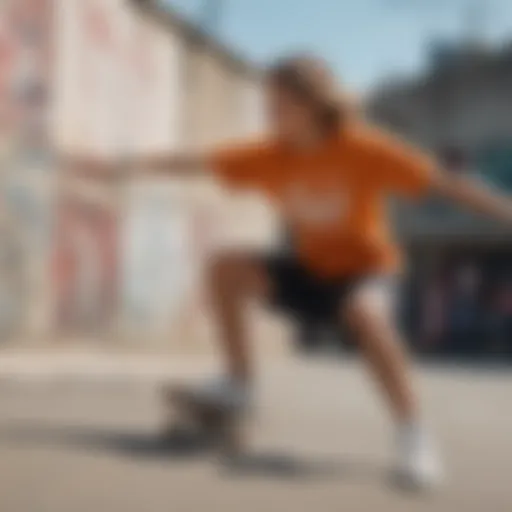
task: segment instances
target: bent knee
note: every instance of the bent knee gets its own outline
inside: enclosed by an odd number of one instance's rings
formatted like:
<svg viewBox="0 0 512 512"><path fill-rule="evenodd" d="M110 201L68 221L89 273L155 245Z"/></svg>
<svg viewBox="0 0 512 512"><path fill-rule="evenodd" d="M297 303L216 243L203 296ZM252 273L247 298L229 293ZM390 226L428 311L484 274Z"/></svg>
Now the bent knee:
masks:
<svg viewBox="0 0 512 512"><path fill-rule="evenodd" d="M385 282L377 280L363 283L355 288L349 295L343 305L342 310L343 319L350 328L361 331L362 330L373 329L394 323L396 300L396 291L395 287Z"/></svg>
<svg viewBox="0 0 512 512"><path fill-rule="evenodd" d="M257 263L254 258L249 255L234 253L225 253L217 256L209 265L207 274L210 285L216 289L229 289L235 291L242 291L247 292L262 286L263 278Z"/></svg>
<svg viewBox="0 0 512 512"><path fill-rule="evenodd" d="M243 274L243 270L246 264L244 259L240 255L229 253L217 255L208 266L207 274L209 278L209 281L216 285L221 284L231 283L237 280Z"/></svg>

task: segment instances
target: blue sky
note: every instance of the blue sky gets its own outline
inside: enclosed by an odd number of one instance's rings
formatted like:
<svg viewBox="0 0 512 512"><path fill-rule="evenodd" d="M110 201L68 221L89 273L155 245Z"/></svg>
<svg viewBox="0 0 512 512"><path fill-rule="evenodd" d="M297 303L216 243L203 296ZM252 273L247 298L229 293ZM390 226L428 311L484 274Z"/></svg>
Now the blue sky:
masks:
<svg viewBox="0 0 512 512"><path fill-rule="evenodd" d="M305 49L320 53L331 62L349 87L356 90L366 90L379 81L388 77L416 72L423 66L428 55L428 42L434 39L455 40L461 37L470 23L467 19L476 18L482 35L492 44L501 44L512 39L512 0L479 0L484 8L471 9L471 5L477 4L478 0L224 0L224 10L218 28L223 39L235 45L245 54L259 62L267 61L284 52ZM166 0L191 17L199 18L204 5L209 0Z"/></svg>

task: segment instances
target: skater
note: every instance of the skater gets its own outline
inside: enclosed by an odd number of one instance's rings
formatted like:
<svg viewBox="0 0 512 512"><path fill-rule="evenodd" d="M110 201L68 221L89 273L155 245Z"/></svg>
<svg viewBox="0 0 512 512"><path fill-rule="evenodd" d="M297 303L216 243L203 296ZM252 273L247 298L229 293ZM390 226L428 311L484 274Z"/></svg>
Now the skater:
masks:
<svg viewBox="0 0 512 512"><path fill-rule="evenodd" d="M360 119L352 102L342 96L329 69L321 60L310 56L296 56L279 61L268 69L265 82L270 131L265 140L235 146L206 155L152 155L134 159L130 164L133 168L184 176L210 171L230 189L247 188L259 191L272 201L286 225L292 229L296 252L288 256L237 252L222 254L211 264L208 274L212 309L219 327L219 342L226 361L225 371L220 377L184 389L187 399L197 408L213 406L230 414L241 414L252 406L254 373L244 313L244 302L255 298L265 301L287 313L306 318L319 316L345 322L349 327L371 372L384 394L396 426L398 466L401 475L416 486L429 487L439 482L442 474L440 460L426 431L404 342L397 326L394 313L395 292L402 268L400 251L392 239L385 211L385 201L391 194L417 200L429 192L436 193L463 206L512 224L512 203L468 177L442 172L430 158Z"/></svg>

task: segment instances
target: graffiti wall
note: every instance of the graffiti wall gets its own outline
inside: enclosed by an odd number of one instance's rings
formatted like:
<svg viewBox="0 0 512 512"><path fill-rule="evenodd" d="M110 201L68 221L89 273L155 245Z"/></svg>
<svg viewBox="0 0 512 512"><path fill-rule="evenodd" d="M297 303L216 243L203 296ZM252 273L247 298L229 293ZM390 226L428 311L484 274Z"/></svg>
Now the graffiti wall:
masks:
<svg viewBox="0 0 512 512"><path fill-rule="evenodd" d="M181 309L187 309L194 321L204 295L191 291L198 288L200 271L220 238L233 240L264 231L261 218L236 205L232 205L208 183L182 189L175 184L144 180L123 188L103 190L101 204L83 197L63 194L61 183L74 173L72 169L56 169L49 148L110 159L134 153L174 149L184 142L183 111L184 90L190 90L190 75L184 66L187 42L181 31L166 27L124 0L0 0L0 154L10 177L2 176L2 192L6 192L9 214L24 224L22 229L5 229L5 233L27 234L30 250L21 249L33 259L27 264L33 307L21 309L38 310L36 326L46 319L60 330L105 328L117 318L146 334L151 326L163 333L170 328ZM238 83L230 71L222 80L237 99L237 108L232 108L231 93L226 97L224 86L216 89L223 105L204 115L210 119L212 143L221 137L217 125L232 123L226 136L254 133L260 125L259 88L248 79ZM213 94L208 85L195 92L192 101L206 104ZM206 62L213 78L223 66L223 58ZM246 228L248 221L254 225L250 232ZM0 299L13 293L0 293Z"/></svg>
<svg viewBox="0 0 512 512"><path fill-rule="evenodd" d="M59 24L56 37L59 66L56 79L57 96L55 129L59 145L113 155L136 149L166 148L177 142L179 116L177 96L179 92L178 68L180 56L180 42L164 29L144 17L123 0L58 0Z"/></svg>
<svg viewBox="0 0 512 512"><path fill-rule="evenodd" d="M179 105L179 86L180 42L172 34L134 10L123 0L59 0L60 23L57 32L59 67L56 78L57 103L55 107L55 136L59 146L80 152L114 159L127 153L167 149L178 143ZM186 267L183 218L179 211L168 207L172 198L165 186L147 187L136 185L132 191L112 190L111 211L115 211L115 221L104 212L84 213L79 205L59 208L59 231L56 257L59 322L63 325L91 322L98 319L98 311L109 312L128 329L148 333L151 326L161 330L168 328L177 299L183 295L180 266ZM97 325L109 324L103 317Z"/></svg>
<svg viewBox="0 0 512 512"><path fill-rule="evenodd" d="M48 175L51 168L48 156L49 120L52 98L51 90L53 65L53 0L5 0L0 3L0 143L2 210L0 217L0 231L1 243L11 257L2 258L2 273L10 277L2 280L1 300L7 315L3 315L0 324L8 323L11 333L38 323L42 316L40 310L44 268L48 262L49 234L51 223L51 202Z"/></svg>
<svg viewBox="0 0 512 512"><path fill-rule="evenodd" d="M116 311L118 283L118 229L116 212L105 204L70 195L59 202L56 226L53 264L55 298L54 325L58 330L67 333L94 333L110 329Z"/></svg>
<svg viewBox="0 0 512 512"><path fill-rule="evenodd" d="M49 96L50 78L52 66L52 47L51 36L53 5L53 0L4 0L0 5L0 125L3 133L16 131L18 136L22 136L25 144L38 145L44 136L46 107Z"/></svg>

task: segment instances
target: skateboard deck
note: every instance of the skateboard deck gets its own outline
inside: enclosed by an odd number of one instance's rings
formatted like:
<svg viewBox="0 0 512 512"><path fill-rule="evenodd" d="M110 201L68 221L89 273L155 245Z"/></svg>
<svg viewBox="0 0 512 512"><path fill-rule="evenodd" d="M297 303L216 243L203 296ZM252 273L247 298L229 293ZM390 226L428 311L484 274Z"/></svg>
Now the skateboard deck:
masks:
<svg viewBox="0 0 512 512"><path fill-rule="evenodd" d="M170 431L178 429L190 431L201 437L211 448L219 451L224 455L232 457L241 454L244 446L243 425L243 416L239 411L230 410L199 400L189 392L186 386L178 385L167 385L162 389L162 394L166 416L166 430Z"/></svg>

